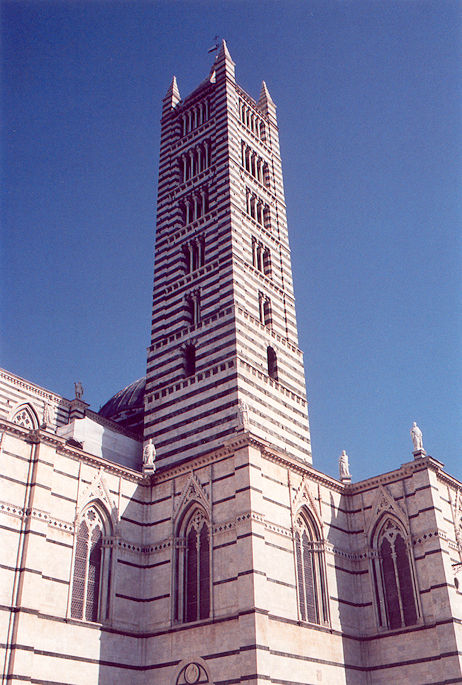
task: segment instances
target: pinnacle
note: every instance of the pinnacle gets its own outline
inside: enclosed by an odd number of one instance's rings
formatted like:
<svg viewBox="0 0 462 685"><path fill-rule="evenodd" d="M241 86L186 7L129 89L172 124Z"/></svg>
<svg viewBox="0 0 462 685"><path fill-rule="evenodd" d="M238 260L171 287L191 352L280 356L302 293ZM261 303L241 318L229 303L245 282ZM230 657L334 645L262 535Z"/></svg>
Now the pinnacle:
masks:
<svg viewBox="0 0 462 685"><path fill-rule="evenodd" d="M173 106L181 99L180 94L177 83L176 76L173 76L172 80L165 96L163 100L170 100Z"/></svg>
<svg viewBox="0 0 462 685"><path fill-rule="evenodd" d="M217 54L216 61L227 60L233 61L228 49L226 42L223 38L222 42Z"/></svg>
<svg viewBox="0 0 462 685"><path fill-rule="evenodd" d="M263 81L258 102L258 106L263 108L264 107L270 104L274 105L274 103L272 99L268 89L265 81Z"/></svg>

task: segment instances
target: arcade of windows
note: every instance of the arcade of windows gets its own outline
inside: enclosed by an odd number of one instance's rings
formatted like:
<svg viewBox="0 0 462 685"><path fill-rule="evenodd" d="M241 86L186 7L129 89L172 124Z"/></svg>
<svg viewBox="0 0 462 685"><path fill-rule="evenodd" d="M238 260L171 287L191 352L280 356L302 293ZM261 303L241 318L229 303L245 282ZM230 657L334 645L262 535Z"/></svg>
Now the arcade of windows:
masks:
<svg viewBox="0 0 462 685"><path fill-rule="evenodd" d="M181 115L182 136L183 136L192 131L207 121L210 115L210 108L209 101L206 99L200 102Z"/></svg>
<svg viewBox="0 0 462 685"><path fill-rule="evenodd" d="M194 238L183 244L182 249L184 261L184 269L186 274L191 273L201 267L205 264L205 237L201 235Z"/></svg>
<svg viewBox="0 0 462 685"><path fill-rule="evenodd" d="M379 628L396 629L414 625L421 620L409 539L402 526L394 517L386 516L377 527L372 542L371 561ZM109 519L97 504L91 503L80 517L76 531L70 603L70 616L74 618L91 622L101 621L108 618L111 579L112 549L105 541L111 533ZM175 620L179 622L192 622L209 618L211 605L210 520L198 502L194 502L182 517L177 529L174 548L174 585L175 589L174 610ZM299 620L326 626L329 622L329 612L324 545L319 528L310 512L303 506L294 521L294 544ZM183 348L186 377L195 373L196 353L193 343ZM277 360L274 348L267 346L268 374L277 379Z"/></svg>
<svg viewBox="0 0 462 685"><path fill-rule="evenodd" d="M211 144L209 140L204 140L203 142L190 149L179 157L180 174L181 182L185 182L191 179L195 176L210 167L211 162Z"/></svg>
<svg viewBox="0 0 462 685"><path fill-rule="evenodd" d="M262 226L268 229L270 225L270 214L269 205L263 202L257 195L247 188L246 191L246 211L249 216Z"/></svg>
<svg viewBox="0 0 462 685"><path fill-rule="evenodd" d="M265 142L265 125L261 118L252 110L250 106L241 99L239 99L239 117L241 122L253 133L261 140Z"/></svg>
<svg viewBox="0 0 462 685"><path fill-rule="evenodd" d="M181 200L180 205L181 214L183 225L187 225L205 215L209 211L208 192L207 187L202 187L195 192Z"/></svg>
<svg viewBox="0 0 462 685"><path fill-rule="evenodd" d="M254 177L259 182L269 187L269 181L268 164L249 146L243 141L241 141L241 159L242 167Z"/></svg>
<svg viewBox="0 0 462 685"><path fill-rule="evenodd" d="M264 245L256 238L252 236L252 265L259 271L265 275L269 277L271 276L271 256L270 249Z"/></svg>

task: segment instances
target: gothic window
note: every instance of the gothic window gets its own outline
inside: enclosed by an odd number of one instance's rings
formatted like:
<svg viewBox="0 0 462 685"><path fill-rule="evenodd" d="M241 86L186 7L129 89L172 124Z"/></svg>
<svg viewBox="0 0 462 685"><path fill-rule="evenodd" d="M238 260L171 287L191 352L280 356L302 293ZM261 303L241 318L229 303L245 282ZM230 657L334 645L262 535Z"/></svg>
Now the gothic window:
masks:
<svg viewBox="0 0 462 685"><path fill-rule="evenodd" d="M259 182L265 185L268 185L268 166L258 154L248 145L243 141L241 141L241 163L243 168L248 172Z"/></svg>
<svg viewBox="0 0 462 685"><path fill-rule="evenodd" d="M261 291L259 294L259 317L260 323L266 326L272 326L272 311L270 298L263 293Z"/></svg>
<svg viewBox="0 0 462 685"><path fill-rule="evenodd" d="M196 366L196 350L194 344L188 344L184 349L184 373L186 377L191 376L195 374Z"/></svg>
<svg viewBox="0 0 462 685"><path fill-rule="evenodd" d="M176 619L180 621L191 622L209 618L210 614L210 526L204 511L198 507L194 507L191 513L185 520L181 528L177 546L178 552L176 567L176 584L177 590Z"/></svg>
<svg viewBox="0 0 462 685"><path fill-rule="evenodd" d="M267 365L268 375L275 380L279 379L278 378L278 373L277 356L275 350L271 346L267 346Z"/></svg>
<svg viewBox="0 0 462 685"><path fill-rule="evenodd" d="M200 293L198 290L186 296L186 306L188 321L189 325L197 325L201 322L200 307Z"/></svg>
<svg viewBox="0 0 462 685"><path fill-rule="evenodd" d="M239 104L240 121L257 137L264 141L265 138L265 129L263 121L260 118L241 98Z"/></svg>
<svg viewBox="0 0 462 685"><path fill-rule="evenodd" d="M270 298L266 297L264 302L263 311L264 324L267 326L271 326L272 322L272 311Z"/></svg>
<svg viewBox="0 0 462 685"><path fill-rule="evenodd" d="M13 423L30 430L34 429L38 427L38 421L36 415L34 411L30 405L21 405L16 411L12 419Z"/></svg>
<svg viewBox="0 0 462 685"><path fill-rule="evenodd" d="M318 624L326 624L329 620L323 546L317 527L307 512L303 512L298 515L295 525L295 545L298 601L300 617L302 621Z"/></svg>
<svg viewBox="0 0 462 685"><path fill-rule="evenodd" d="M266 275L271 277L271 256L269 248L265 247L256 237L252 237L252 264L257 270Z"/></svg>
<svg viewBox="0 0 462 685"><path fill-rule="evenodd" d="M186 225L202 217L208 212L209 208L207 187L202 187L191 195L183 199L180 206L182 216L183 224Z"/></svg>
<svg viewBox="0 0 462 685"><path fill-rule="evenodd" d="M205 264L205 240L204 236L199 236L184 244L182 247L184 258L185 273L191 273Z"/></svg>
<svg viewBox="0 0 462 685"><path fill-rule="evenodd" d="M175 682L175 685L189 685L197 683L197 685L210 685L211 681L207 672L205 665L199 661L193 661L182 667Z"/></svg>
<svg viewBox="0 0 462 685"><path fill-rule="evenodd" d="M90 621L97 621L101 618L100 613L103 558L103 540L105 533L105 523L97 507L91 505L84 513L78 526L75 547L74 565L71 604L71 617Z"/></svg>
<svg viewBox="0 0 462 685"><path fill-rule="evenodd" d="M203 100L195 105L182 115L181 122L182 120L182 134L183 136L195 129L209 119L209 104L208 100Z"/></svg>
<svg viewBox="0 0 462 685"><path fill-rule="evenodd" d="M191 179L199 173L209 167L211 162L210 141L206 140L182 154L179 160L180 174L181 182L185 182Z"/></svg>
<svg viewBox="0 0 462 685"><path fill-rule="evenodd" d="M408 539L403 529L394 519L387 517L375 539L375 548L376 552L373 562L373 576L378 616L380 626L394 629L414 625L418 622L419 613L416 595L416 587Z"/></svg>

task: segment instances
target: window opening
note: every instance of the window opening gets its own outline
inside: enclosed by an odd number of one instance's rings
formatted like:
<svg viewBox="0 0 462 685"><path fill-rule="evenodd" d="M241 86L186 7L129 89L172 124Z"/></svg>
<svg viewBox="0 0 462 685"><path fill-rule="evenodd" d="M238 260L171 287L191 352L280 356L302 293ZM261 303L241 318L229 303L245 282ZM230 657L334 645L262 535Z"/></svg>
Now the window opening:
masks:
<svg viewBox="0 0 462 685"><path fill-rule="evenodd" d="M195 509L184 529L184 534L179 538L185 541L179 545L180 550L177 560L176 569L178 590L182 587L183 593L178 593L176 615L178 619L187 622L191 622L208 618L210 614L210 530L208 521L202 509ZM181 569L183 569L183 579L179 578Z"/></svg>
<svg viewBox="0 0 462 685"><path fill-rule="evenodd" d="M196 370L196 350L194 344L188 344L184 350L184 372L186 377L194 375Z"/></svg>
<svg viewBox="0 0 462 685"><path fill-rule="evenodd" d="M300 515L296 519L295 532L295 547L299 609L301 620L317 624L328 623L328 608L322 543L314 526L307 521L304 516Z"/></svg>
<svg viewBox="0 0 462 685"><path fill-rule="evenodd" d="M84 514L78 529L75 549L74 568L71 603L71 617L96 622L99 616L100 588L102 567L104 523L96 507L89 507Z"/></svg>
<svg viewBox="0 0 462 685"><path fill-rule="evenodd" d="M278 375L277 356L275 350L271 346L267 346L267 365L268 375L275 380L278 380Z"/></svg>
<svg viewBox="0 0 462 685"><path fill-rule="evenodd" d="M418 621L418 611L416 599L415 581L410 557L410 553L404 532L392 519L388 519L382 527L377 542L378 558L373 561L373 574L378 613L379 625L383 624L384 619L382 614L380 598L383 598L387 627L394 629L406 626L415 625ZM378 562L379 572L377 573L376 566ZM377 584L380 577L381 587Z"/></svg>

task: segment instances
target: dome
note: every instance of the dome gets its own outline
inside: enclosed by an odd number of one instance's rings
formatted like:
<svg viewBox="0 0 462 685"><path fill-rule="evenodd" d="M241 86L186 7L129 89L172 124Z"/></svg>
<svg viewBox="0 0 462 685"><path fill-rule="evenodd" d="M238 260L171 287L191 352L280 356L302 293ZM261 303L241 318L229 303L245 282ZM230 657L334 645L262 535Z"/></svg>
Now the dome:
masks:
<svg viewBox="0 0 462 685"><path fill-rule="evenodd" d="M102 417L110 419L121 425L125 428L141 436L143 432L144 412L144 396L146 381L144 377L127 386L118 392L103 405L98 412Z"/></svg>

